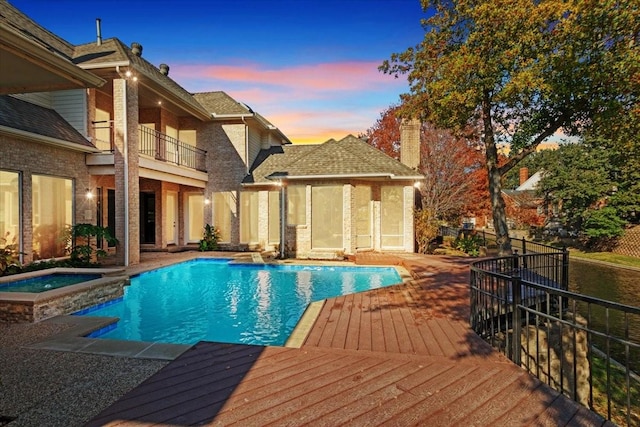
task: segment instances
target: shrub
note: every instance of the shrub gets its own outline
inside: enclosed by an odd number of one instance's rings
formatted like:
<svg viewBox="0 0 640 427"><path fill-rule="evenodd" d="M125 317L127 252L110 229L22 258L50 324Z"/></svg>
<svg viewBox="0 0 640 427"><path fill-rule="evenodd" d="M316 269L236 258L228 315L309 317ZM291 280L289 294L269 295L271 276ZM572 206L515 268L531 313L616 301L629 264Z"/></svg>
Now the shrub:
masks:
<svg viewBox="0 0 640 427"><path fill-rule="evenodd" d="M584 238L584 243L586 247L593 248L606 249L612 247L616 241L624 232L625 221L620 218L614 208L610 207L606 207L596 210L588 210L583 215L583 223L582 230Z"/></svg>
<svg viewBox="0 0 640 427"><path fill-rule="evenodd" d="M213 251L218 249L218 243L220 236L220 231L214 226L206 224L204 228L203 239L201 239L199 243L199 247L200 251Z"/></svg>
<svg viewBox="0 0 640 427"><path fill-rule="evenodd" d="M429 253L431 244L435 240L438 235L439 227L439 222L433 218L431 209L416 209L414 212L414 221L415 233L417 244L417 249L418 253Z"/></svg>
<svg viewBox="0 0 640 427"><path fill-rule="evenodd" d="M97 262L101 258L107 255L106 251L97 248L97 242L104 239L109 244L117 244L118 242L110 233L107 228L91 224L81 223L68 228L66 237L68 241L70 249L70 258L72 265L79 266L90 265Z"/></svg>
<svg viewBox="0 0 640 427"><path fill-rule="evenodd" d="M461 233L454 242L454 247L459 250L471 256L478 256L480 252L480 247L482 244L482 238L478 235L474 233L467 234Z"/></svg>
<svg viewBox="0 0 640 427"><path fill-rule="evenodd" d="M20 269L19 257L20 253L18 250L18 246L15 242L11 244L6 244L8 240L4 237L0 237L0 244L3 244L4 246L0 248L0 276L7 274L11 274L13 270ZM7 232L7 237L9 234Z"/></svg>

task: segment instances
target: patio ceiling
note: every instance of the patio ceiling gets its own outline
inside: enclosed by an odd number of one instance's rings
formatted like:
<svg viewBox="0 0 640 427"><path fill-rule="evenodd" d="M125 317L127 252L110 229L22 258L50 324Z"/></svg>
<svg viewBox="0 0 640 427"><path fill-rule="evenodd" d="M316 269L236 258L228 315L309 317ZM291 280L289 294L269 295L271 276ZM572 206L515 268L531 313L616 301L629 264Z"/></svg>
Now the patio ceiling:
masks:
<svg viewBox="0 0 640 427"><path fill-rule="evenodd" d="M87 87L98 87L104 84L104 80L89 72L81 69L66 58L34 40L1 23L0 24L0 83L0 95L19 93L36 92L73 89Z"/></svg>

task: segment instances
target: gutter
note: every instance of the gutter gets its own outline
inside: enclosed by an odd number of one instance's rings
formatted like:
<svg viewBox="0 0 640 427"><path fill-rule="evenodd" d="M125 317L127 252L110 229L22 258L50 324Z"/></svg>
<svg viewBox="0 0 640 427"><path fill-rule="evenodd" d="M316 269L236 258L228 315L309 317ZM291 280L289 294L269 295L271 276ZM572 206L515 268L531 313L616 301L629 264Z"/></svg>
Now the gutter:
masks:
<svg viewBox="0 0 640 427"><path fill-rule="evenodd" d="M42 135L18 129L8 127L0 125L0 134L5 134L11 136L15 136L46 144L81 152L88 153L100 153L103 151L91 146L86 146L60 139Z"/></svg>
<svg viewBox="0 0 640 427"><path fill-rule="evenodd" d="M85 70L89 70L106 68L129 67L130 65L130 61L116 61L118 62L113 62L93 64L80 64L77 66Z"/></svg>
<svg viewBox="0 0 640 427"><path fill-rule="evenodd" d="M271 179L292 180L307 179L336 179L359 178L386 178L394 180L425 180L424 176L419 175L413 176L400 176L390 173L364 173L360 174L338 174L316 175L300 175L296 176L292 175L279 175L273 174L266 178Z"/></svg>

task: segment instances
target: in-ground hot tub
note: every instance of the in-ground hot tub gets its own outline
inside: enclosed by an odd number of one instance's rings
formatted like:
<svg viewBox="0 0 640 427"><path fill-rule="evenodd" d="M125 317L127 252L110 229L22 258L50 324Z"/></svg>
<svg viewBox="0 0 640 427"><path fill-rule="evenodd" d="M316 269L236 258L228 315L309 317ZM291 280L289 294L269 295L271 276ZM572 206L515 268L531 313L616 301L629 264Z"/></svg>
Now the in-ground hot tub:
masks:
<svg viewBox="0 0 640 427"><path fill-rule="evenodd" d="M37 322L54 316L68 314L121 297L124 293L124 287L130 280L121 269L110 269L54 268L39 271L8 276L0 278L0 322L18 323L23 322Z"/></svg>

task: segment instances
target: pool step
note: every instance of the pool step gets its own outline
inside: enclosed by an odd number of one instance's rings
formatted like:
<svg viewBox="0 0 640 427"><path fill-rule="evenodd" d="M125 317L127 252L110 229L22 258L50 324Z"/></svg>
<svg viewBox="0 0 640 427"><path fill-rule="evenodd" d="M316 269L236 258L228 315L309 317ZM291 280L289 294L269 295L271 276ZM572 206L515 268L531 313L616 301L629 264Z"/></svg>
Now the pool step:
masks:
<svg viewBox="0 0 640 427"><path fill-rule="evenodd" d="M252 261L253 263L257 263L264 264L264 260L260 254L258 253L252 253L251 255Z"/></svg>

